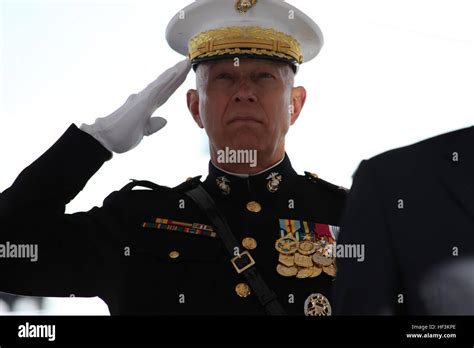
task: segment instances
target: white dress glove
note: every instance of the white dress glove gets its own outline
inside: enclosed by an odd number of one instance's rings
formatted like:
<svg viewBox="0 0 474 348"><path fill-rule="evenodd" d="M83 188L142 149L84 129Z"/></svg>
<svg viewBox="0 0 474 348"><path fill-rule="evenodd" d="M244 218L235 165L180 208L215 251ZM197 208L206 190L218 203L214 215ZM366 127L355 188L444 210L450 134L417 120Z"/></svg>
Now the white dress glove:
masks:
<svg viewBox="0 0 474 348"><path fill-rule="evenodd" d="M186 59L180 62L160 75L157 79L148 85L144 90L137 94L133 94L129 96L124 105L108 116L101 118L97 118L92 125L82 124L79 128L92 136L111 152L122 153L131 150L139 144L143 137L153 134L165 126L167 121L163 118L159 117L151 117L155 110L167 101L168 99L185 80L191 66L190 61Z"/></svg>

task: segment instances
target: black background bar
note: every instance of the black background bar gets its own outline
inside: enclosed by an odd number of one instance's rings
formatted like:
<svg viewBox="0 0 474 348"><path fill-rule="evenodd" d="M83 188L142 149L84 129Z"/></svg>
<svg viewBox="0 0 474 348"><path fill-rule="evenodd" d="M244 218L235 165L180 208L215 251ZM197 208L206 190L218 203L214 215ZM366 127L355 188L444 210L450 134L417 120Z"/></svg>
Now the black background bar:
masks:
<svg viewBox="0 0 474 348"><path fill-rule="evenodd" d="M136 317L124 316L1 316L0 321L0 348L6 348L19 344L23 345L34 344L48 345L69 344L135 344L184 343L192 344L229 343L264 343L287 344L291 347L297 344L357 344L376 343L426 345L432 346L439 344L474 346L474 317L360 317L214 317L192 316L171 316L167 317L145 316ZM50 341L46 338L18 338L19 326L28 323L32 325L55 325L55 341ZM407 335L421 335L418 337L407 337Z"/></svg>

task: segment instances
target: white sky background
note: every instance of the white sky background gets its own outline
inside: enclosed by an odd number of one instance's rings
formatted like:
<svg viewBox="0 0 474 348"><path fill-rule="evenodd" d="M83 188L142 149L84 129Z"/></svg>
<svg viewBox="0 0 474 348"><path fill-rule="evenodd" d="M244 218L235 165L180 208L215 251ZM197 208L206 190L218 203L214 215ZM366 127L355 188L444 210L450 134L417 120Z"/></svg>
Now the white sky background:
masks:
<svg viewBox="0 0 474 348"><path fill-rule="evenodd" d="M305 170L315 172L328 181L350 187L352 174L360 161L392 148L407 145L429 137L474 124L474 23L472 19L474 3L470 0L293 0L289 2L305 12L317 22L324 34L325 44L319 56L301 67L295 84L305 86L308 92L307 102L299 119L290 130L287 140L287 151L296 170L301 173ZM70 124L92 123L96 118L108 115L122 105L130 94L138 92L165 70L183 58L168 47L163 31L172 16L188 4L191 0L155 1L142 0L126 1L10 1L2 0L1 5L0 191L6 189L23 169L51 146ZM186 107L185 92L196 84L192 71L183 85L155 114L167 118L169 125L128 153L114 156L89 182L87 186L67 208L67 212L83 211L100 204L110 192L125 185L130 178L151 180L163 185L175 186L190 176L206 175L208 162L207 137L192 121Z"/></svg>

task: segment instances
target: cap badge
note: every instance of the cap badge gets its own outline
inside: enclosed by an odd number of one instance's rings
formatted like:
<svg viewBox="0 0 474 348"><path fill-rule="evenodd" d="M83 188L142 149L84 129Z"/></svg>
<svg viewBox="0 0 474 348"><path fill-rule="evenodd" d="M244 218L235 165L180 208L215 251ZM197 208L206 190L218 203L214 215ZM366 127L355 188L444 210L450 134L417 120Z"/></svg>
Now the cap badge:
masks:
<svg viewBox="0 0 474 348"><path fill-rule="evenodd" d="M257 0L237 0L235 5L237 12L238 10L241 14L244 13L245 13L257 3Z"/></svg>

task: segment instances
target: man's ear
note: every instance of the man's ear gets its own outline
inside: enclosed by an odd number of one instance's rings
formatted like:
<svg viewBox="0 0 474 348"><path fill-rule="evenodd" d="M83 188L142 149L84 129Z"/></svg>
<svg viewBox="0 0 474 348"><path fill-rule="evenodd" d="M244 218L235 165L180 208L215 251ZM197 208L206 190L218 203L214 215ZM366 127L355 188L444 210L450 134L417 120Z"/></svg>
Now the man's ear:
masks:
<svg viewBox="0 0 474 348"><path fill-rule="evenodd" d="M291 120L290 124L293 125L296 121L298 118L300 114L305 103L306 97L306 91L304 87L301 86L292 88L291 97L292 106L290 108L290 113Z"/></svg>
<svg viewBox="0 0 474 348"><path fill-rule="evenodd" d="M199 96L197 90L191 89L187 91L187 105L190 112L194 120L200 128L204 128L199 112Z"/></svg>

